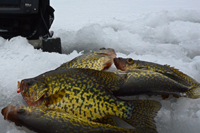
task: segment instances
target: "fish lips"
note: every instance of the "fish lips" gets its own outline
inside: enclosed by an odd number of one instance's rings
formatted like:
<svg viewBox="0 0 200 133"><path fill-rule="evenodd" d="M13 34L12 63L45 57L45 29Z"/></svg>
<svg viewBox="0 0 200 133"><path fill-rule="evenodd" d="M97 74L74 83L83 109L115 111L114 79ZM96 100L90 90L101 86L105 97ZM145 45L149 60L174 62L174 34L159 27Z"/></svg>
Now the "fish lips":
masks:
<svg viewBox="0 0 200 133"><path fill-rule="evenodd" d="M1 112L4 117L4 120L9 120L15 122L17 119L17 110L19 110L19 107L16 107L12 105L8 105L10 106L3 108Z"/></svg>
<svg viewBox="0 0 200 133"><path fill-rule="evenodd" d="M26 79L24 80L22 80L21 83L18 83L18 87L20 91L23 98L29 106L35 106L40 105L43 100L45 95L47 94L45 92L45 94L40 97L42 98L40 98L36 101L35 102L34 98L37 92L36 93L36 89L35 91L31 93L27 93L28 91L28 87L34 83L32 82L36 82L34 80Z"/></svg>
<svg viewBox="0 0 200 133"><path fill-rule="evenodd" d="M12 105L8 105L10 106L3 108L1 112L4 117L4 120L7 120L15 123L15 125L20 126L24 125L19 123L23 123L22 122L20 119L20 114L22 114L27 115L27 114L26 110L25 110L20 107L16 107Z"/></svg>
<svg viewBox="0 0 200 133"><path fill-rule="evenodd" d="M124 69L126 65L126 61L122 58L118 57L120 58L116 58L112 59L114 60L114 63L117 69L124 71L126 70Z"/></svg>
<svg viewBox="0 0 200 133"><path fill-rule="evenodd" d="M28 86L32 85L33 83L33 81L29 79L25 79L21 81L21 82L22 83L18 82L18 88L20 93L21 91L22 96L25 95L25 94L28 90Z"/></svg>

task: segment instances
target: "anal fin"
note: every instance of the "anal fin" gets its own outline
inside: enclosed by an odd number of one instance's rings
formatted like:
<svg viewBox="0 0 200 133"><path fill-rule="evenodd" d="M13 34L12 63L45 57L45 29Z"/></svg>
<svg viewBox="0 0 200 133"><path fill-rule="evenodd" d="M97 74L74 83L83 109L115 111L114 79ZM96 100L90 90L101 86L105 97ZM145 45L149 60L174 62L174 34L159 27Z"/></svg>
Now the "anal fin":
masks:
<svg viewBox="0 0 200 133"><path fill-rule="evenodd" d="M150 100L139 100L135 101L132 101L133 105L134 103L134 108L132 112L132 115L130 119L123 119L137 129L148 129L154 131L152 132L156 132L156 128L154 118L159 110L160 110L161 106L161 104L159 102Z"/></svg>

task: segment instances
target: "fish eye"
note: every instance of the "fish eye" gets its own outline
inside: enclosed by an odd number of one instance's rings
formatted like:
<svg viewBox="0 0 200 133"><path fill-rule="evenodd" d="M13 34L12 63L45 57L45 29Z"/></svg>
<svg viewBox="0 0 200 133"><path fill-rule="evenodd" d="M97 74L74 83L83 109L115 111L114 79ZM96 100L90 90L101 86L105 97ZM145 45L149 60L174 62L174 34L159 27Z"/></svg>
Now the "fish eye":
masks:
<svg viewBox="0 0 200 133"><path fill-rule="evenodd" d="M32 85L34 83L30 80L28 80L27 83L28 86Z"/></svg>
<svg viewBox="0 0 200 133"><path fill-rule="evenodd" d="M102 48L99 49L101 50L105 50L107 48L104 47Z"/></svg>
<svg viewBox="0 0 200 133"><path fill-rule="evenodd" d="M134 62L132 58L128 58L127 61L130 65L131 64Z"/></svg>
<svg viewBox="0 0 200 133"><path fill-rule="evenodd" d="M25 112L25 110L24 109L20 109L16 112L20 114L21 114Z"/></svg>

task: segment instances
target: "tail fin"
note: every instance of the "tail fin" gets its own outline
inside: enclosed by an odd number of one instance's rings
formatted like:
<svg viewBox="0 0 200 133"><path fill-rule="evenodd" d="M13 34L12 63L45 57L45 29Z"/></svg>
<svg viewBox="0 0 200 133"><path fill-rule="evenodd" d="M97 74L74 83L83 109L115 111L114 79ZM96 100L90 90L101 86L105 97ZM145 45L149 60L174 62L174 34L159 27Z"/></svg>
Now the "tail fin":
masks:
<svg viewBox="0 0 200 133"><path fill-rule="evenodd" d="M195 99L200 98L200 86L196 86L198 87L194 87L190 89L186 92L186 95L190 98Z"/></svg>
<svg viewBox="0 0 200 133"><path fill-rule="evenodd" d="M161 106L162 105L158 102L149 100L140 100L136 101L132 101L131 103L135 104L134 105L134 109L133 109L131 118L129 119L123 119L137 129L145 129L154 130L156 133L156 128L154 118L159 110L160 110Z"/></svg>

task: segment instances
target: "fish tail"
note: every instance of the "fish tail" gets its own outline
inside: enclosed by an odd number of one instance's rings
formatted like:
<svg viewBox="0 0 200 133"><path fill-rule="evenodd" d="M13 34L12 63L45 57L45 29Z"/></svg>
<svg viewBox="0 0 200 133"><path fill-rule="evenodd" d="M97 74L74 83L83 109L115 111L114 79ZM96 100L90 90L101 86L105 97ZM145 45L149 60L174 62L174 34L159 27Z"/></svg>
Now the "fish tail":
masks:
<svg viewBox="0 0 200 133"><path fill-rule="evenodd" d="M194 99L200 98L200 86L195 87L197 86L194 87L190 89L186 92L187 97Z"/></svg>
<svg viewBox="0 0 200 133"><path fill-rule="evenodd" d="M124 119L125 121L137 129L142 129L146 130L147 129L151 130L155 132L157 132L156 129L154 118L159 110L160 110L161 106L161 104L159 102L150 100L135 100L137 101L132 101L130 102L134 104L134 109L133 107L131 118L127 119Z"/></svg>

